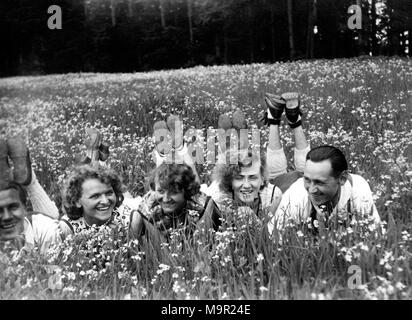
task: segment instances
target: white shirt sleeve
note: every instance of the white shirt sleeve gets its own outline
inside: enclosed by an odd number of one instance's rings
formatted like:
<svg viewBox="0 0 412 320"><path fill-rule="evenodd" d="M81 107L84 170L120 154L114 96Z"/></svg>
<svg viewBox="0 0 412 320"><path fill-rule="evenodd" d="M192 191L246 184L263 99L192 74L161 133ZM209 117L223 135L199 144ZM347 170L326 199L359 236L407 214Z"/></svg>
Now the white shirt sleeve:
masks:
<svg viewBox="0 0 412 320"><path fill-rule="evenodd" d="M352 198L355 212L357 212L363 215L369 215L373 219L375 223L380 223L381 220L374 202L372 192L368 183L364 178L356 174L352 174L353 183L352 192Z"/></svg>
<svg viewBox="0 0 412 320"><path fill-rule="evenodd" d="M52 245L59 244L61 241L59 224L58 220L55 220L41 214L34 214L32 217L32 223L34 236L34 240L35 244L39 247L41 253L46 253L48 249Z"/></svg>
<svg viewBox="0 0 412 320"><path fill-rule="evenodd" d="M48 216L53 219L59 219L59 213L58 209L53 201L51 200L38 181L34 171L32 171L32 179L31 183L27 187L28 195L33 207L33 210L44 214Z"/></svg>

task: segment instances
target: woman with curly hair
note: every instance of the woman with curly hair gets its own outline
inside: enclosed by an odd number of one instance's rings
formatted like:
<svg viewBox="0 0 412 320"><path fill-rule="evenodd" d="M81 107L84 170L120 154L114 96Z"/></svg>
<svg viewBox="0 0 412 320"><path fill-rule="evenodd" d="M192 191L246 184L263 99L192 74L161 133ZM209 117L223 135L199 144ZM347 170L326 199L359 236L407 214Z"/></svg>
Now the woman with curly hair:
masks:
<svg viewBox="0 0 412 320"><path fill-rule="evenodd" d="M99 165L95 166L87 165L81 165L74 168L68 177L64 186L63 193L63 210L65 214L60 218L60 227L64 236L71 234L77 234L94 226L97 227L106 226L110 227L121 226L128 230L130 223L132 209L122 203L124 199L123 193L124 189L120 177L112 170L107 167Z"/></svg>
<svg viewBox="0 0 412 320"><path fill-rule="evenodd" d="M217 207L211 197L206 195L200 191L200 185L192 168L187 164L169 164L163 163L151 172L150 185L151 189L144 197L138 209L139 216L136 220L139 227L134 226L134 230L138 229L136 236L141 236L145 234L152 238L156 237L159 239L166 240L172 230L180 229L185 231L188 236L197 228L199 222L203 220L207 228L217 228L218 220L220 216Z"/></svg>
<svg viewBox="0 0 412 320"><path fill-rule="evenodd" d="M230 152L235 152L238 160L235 164L224 161L219 161L214 170L212 183L205 192L212 196L224 217L233 212L227 209L246 208L262 220L266 222L275 211L280 202L282 195L302 174L306 156L310 149L303 130L302 125L299 94L291 92L279 96L266 93L265 98L267 109L262 119L269 128L269 139L266 154L266 162L265 157L248 152L244 149L233 151L227 150L226 160L233 156ZM289 127L293 130L295 139L294 160L295 170L287 173L287 159L281 144L279 127L282 113L285 111Z"/></svg>
<svg viewBox="0 0 412 320"><path fill-rule="evenodd" d="M267 212L271 206L275 206L280 200L281 194L277 188L268 182L267 173L266 162L263 158L259 158L253 155L250 151L246 154L241 151L228 150L227 153L234 154L238 154L239 160L236 164L219 164L214 167L213 178L217 188L212 195L219 207L221 211L226 212L229 208L250 207L257 216L262 216L263 212Z"/></svg>

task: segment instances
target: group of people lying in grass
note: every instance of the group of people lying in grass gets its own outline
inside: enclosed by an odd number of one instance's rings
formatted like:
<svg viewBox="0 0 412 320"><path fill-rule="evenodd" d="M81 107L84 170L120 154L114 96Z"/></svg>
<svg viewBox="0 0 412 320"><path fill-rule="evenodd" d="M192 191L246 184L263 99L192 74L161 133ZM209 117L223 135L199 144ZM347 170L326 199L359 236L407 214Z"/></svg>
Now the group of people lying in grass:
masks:
<svg viewBox="0 0 412 320"><path fill-rule="evenodd" d="M321 146L311 149L303 132L299 95L295 93L285 93L281 95L265 94L266 109L262 120L269 128L269 138L265 157L258 157L249 150L240 148L236 150L236 163L224 156L216 162L210 186L201 185L194 163L184 143L171 147L175 157L182 160L169 163L162 151L157 148L152 152L156 166L150 177L150 190L142 197L131 199L124 191L120 176L103 163L109 157L108 146L102 140L98 130L88 130L89 138L86 142L88 153L81 165L76 166L66 180L62 190L62 215L40 185L31 167L29 152L23 140L15 137L0 139L0 241L12 241L21 248L38 248L43 253L53 244L57 244L70 235L75 236L91 228L120 227L127 231L129 237L139 239L143 237L154 242L166 242L172 230L184 230L188 236L201 224L203 228L219 230L233 210L247 209L249 214L259 219L270 235L276 230L280 233L288 223L300 224L309 220L316 232L319 225L325 225L340 213L345 212L348 221L359 216L365 216L378 225L380 221L369 185L361 176L348 173L348 162L341 150L332 146ZM279 126L283 112L292 131L295 139L294 158L295 171L287 172L287 160L281 144ZM219 128L226 130L248 128L243 113L238 111L231 118L226 113L219 117ZM168 129L173 137L176 132L176 117L170 115L167 121L156 122L155 129ZM32 206L30 213L26 206L28 198ZM13 172L9 166L13 161Z"/></svg>

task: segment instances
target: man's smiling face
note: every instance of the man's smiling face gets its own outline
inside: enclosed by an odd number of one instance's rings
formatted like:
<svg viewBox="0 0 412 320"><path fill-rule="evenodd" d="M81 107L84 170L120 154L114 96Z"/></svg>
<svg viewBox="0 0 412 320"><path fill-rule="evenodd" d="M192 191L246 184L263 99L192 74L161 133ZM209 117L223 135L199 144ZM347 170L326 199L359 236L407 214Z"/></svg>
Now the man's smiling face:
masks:
<svg viewBox="0 0 412 320"><path fill-rule="evenodd" d="M17 238L23 232L24 228L24 219L27 213L26 209L19 196L19 192L15 189L8 189L6 190L0 191L0 240L6 241L7 240L11 240Z"/></svg>
<svg viewBox="0 0 412 320"><path fill-rule="evenodd" d="M307 159L304 171L304 185L309 194L311 202L315 205L321 205L332 201L337 195L340 187L343 183L345 181L341 179L334 176L332 166L330 160L325 160L318 162L314 162Z"/></svg>

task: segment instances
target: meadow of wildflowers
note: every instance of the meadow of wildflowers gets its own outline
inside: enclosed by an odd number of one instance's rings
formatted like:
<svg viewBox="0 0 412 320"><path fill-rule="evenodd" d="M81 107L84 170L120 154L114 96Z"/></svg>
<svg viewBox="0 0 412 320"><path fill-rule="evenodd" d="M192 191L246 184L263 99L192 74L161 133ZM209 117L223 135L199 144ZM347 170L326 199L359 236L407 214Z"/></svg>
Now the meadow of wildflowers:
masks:
<svg viewBox="0 0 412 320"><path fill-rule="evenodd" d="M52 199L59 205L62 181L67 171L83 154L84 129L87 125L98 128L110 145L111 155L107 163L121 174L127 188L133 195L142 195L147 188L146 175L154 165L151 159L153 123L172 113L181 115L186 130L192 128L203 132L210 127L216 128L219 114L242 108L250 125L257 124L258 114L264 107L263 93L301 92L302 98L305 130L312 146L328 143L342 148L348 157L351 171L362 175L370 183L383 224L378 231L367 219L356 221L343 230L325 230L315 239L306 226L289 226L281 238L276 234L271 241L263 224L244 212L236 212L223 230L215 233L199 228L190 241L177 231L173 234L170 242L154 248L150 243L130 241L119 229L97 235L92 230L80 239L66 239L62 246L51 251L47 258L31 253L18 254L3 244L0 253L0 299L412 299L412 196L411 192L412 180L412 60L397 58L357 58L352 59L305 61L286 63L207 67L133 74L72 74L0 79L0 118L6 120L9 133L21 132L27 138L36 175ZM292 160L292 134L284 124L281 128L283 146ZM201 180L209 183L212 163L197 164ZM349 269L351 265L359 267L361 277L354 289ZM267 129L262 128L262 148L266 147Z"/></svg>

